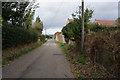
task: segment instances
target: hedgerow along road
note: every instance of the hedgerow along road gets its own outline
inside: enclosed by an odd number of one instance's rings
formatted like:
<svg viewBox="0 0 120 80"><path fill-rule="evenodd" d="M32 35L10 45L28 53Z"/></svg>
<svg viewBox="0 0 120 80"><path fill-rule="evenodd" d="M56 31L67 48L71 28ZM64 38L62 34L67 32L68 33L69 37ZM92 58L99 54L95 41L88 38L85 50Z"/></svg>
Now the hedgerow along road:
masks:
<svg viewBox="0 0 120 80"><path fill-rule="evenodd" d="M70 65L66 59L64 54L63 52L57 43L53 42L55 41L51 39L52 40L49 40L44 44L38 48L19 58L14 61L8 65L7 65L4 67L3 68L2 74L3 78L74 78L72 71L71 73Z"/></svg>

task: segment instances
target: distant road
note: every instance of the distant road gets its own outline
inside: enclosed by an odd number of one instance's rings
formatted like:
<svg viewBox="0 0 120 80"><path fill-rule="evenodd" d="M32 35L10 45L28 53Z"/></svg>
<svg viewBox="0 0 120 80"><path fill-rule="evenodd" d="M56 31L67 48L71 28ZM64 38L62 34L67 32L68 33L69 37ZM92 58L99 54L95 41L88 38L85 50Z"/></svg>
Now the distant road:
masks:
<svg viewBox="0 0 120 80"><path fill-rule="evenodd" d="M65 58L65 56L62 51L58 44L55 43L54 40L49 40L49 41L45 43L45 44L29 53L24 56L21 57L8 65L3 68L3 78L74 78L74 77L70 69L70 65Z"/></svg>

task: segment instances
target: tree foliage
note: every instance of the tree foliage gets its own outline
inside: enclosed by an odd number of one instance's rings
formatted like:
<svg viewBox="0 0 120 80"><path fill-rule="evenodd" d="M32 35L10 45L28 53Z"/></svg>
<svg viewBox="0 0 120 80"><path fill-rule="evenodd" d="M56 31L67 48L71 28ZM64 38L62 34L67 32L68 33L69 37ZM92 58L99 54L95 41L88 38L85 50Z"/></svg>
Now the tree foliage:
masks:
<svg viewBox="0 0 120 80"><path fill-rule="evenodd" d="M21 3L15 2L3 2L2 5L2 15L3 19L5 22L9 22L13 24L13 25L22 26L24 19L23 17L24 15L25 10L29 3L30 2L19 2ZM9 6L9 7L8 8L8 6Z"/></svg>
<svg viewBox="0 0 120 80"><path fill-rule="evenodd" d="M39 38L38 32L34 30L29 30L22 28L17 27L13 25L3 22L2 35L2 44L3 44L2 48L5 49L13 46L22 45L28 43L34 42L38 41L38 36Z"/></svg>
<svg viewBox="0 0 120 80"><path fill-rule="evenodd" d="M120 16L119 19L118 17L116 21L118 26L120 27Z"/></svg>
<svg viewBox="0 0 120 80"><path fill-rule="evenodd" d="M35 18L33 18L35 13L35 9L39 7L38 5L40 4L36 4L36 6L34 1L29 4L27 10L26 8L24 19L25 17L25 26L28 28L32 26L32 20Z"/></svg>
<svg viewBox="0 0 120 80"><path fill-rule="evenodd" d="M2 41L4 46L3 47L4 49L7 48L14 46L15 46L28 43L34 42L38 41L39 35L39 33L35 30L32 29L32 28L28 30L24 28L27 26L29 28L31 25L32 27L32 22L35 11L35 9L39 7L37 3L36 5L34 1L31 2L3 2L2 5L2 18L0 18L0 20L3 19L2 25L3 37Z"/></svg>
<svg viewBox="0 0 120 80"><path fill-rule="evenodd" d="M41 34L42 34L43 26L43 24L39 17L39 15L36 19L35 24L34 22L33 28L36 30Z"/></svg>
<svg viewBox="0 0 120 80"><path fill-rule="evenodd" d="M35 1L31 1L33 2L2 2L2 15L3 21L11 23L13 25L14 25L21 27L25 27L23 26L27 25L31 26L32 24L33 17L35 12L35 10L38 6L38 4L35 5Z"/></svg>
<svg viewBox="0 0 120 80"><path fill-rule="evenodd" d="M65 26L63 27L62 31L64 35L67 42L70 40L72 40L77 41L81 39L81 33L82 29L81 31L82 27L82 9L80 5L79 10L72 14L72 16L74 20L75 21L73 21L69 23ZM92 15L94 11L93 10L89 10L88 8L86 9L84 15L85 13L85 18L84 23L85 21L84 25L85 23L85 31L87 31L89 23L88 25L89 20L92 18Z"/></svg>
<svg viewBox="0 0 120 80"><path fill-rule="evenodd" d="M104 25L100 25L97 23L92 23L94 24L90 24L89 27L90 31L95 32L108 32L115 31L120 29L120 27L109 26L109 27Z"/></svg>

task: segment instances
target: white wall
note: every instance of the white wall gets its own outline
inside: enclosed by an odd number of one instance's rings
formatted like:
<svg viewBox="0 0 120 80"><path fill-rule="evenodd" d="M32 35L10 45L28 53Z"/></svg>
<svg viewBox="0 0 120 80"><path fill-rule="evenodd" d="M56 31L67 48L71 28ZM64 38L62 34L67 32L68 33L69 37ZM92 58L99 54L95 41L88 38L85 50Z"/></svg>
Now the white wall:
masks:
<svg viewBox="0 0 120 80"><path fill-rule="evenodd" d="M62 43L66 43L65 40L64 35L63 34L59 34L59 36L57 33L55 40L56 40Z"/></svg>

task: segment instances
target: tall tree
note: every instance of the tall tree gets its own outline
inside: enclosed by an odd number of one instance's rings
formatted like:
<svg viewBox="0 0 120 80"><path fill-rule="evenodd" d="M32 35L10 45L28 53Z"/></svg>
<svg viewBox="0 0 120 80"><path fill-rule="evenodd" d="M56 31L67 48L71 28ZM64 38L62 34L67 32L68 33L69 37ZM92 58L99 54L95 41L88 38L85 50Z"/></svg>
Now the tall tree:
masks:
<svg viewBox="0 0 120 80"><path fill-rule="evenodd" d="M64 35L67 42L69 41L67 40L71 40L75 41L79 46L81 42L81 38L82 26L82 7L80 6L78 10L74 13L72 14L74 21L70 22L70 23L63 27L62 31ZM88 27L88 22L91 17L92 19L92 15L94 11L92 10L90 10L87 8L84 13L84 20L85 24L84 22L85 28L85 33L87 31Z"/></svg>
<svg viewBox="0 0 120 80"><path fill-rule="evenodd" d="M17 2L2 2L2 16L4 21L12 23L13 25L22 26L24 19L23 17L24 15L25 10L29 3L30 2L19 2L21 3ZM8 6L9 6L9 7L8 8Z"/></svg>
<svg viewBox="0 0 120 80"><path fill-rule="evenodd" d="M81 13L82 15L82 9L80 5L79 9L80 10L78 10L74 13L72 14L74 21L71 22L65 26L64 27L62 30L62 32L73 37L74 37L75 40L80 40L81 38L82 24L82 18ZM85 24L84 22L85 27L85 31L87 31L88 27L88 22L91 17L92 19L93 10L89 10L88 7L85 11L84 16L85 14L85 19L84 20ZM73 32L73 36L71 35ZM70 40L70 37L69 38Z"/></svg>
<svg viewBox="0 0 120 80"><path fill-rule="evenodd" d="M43 24L39 17L39 15L36 19L35 24L34 22L33 28L39 32L41 36L43 28Z"/></svg>
<svg viewBox="0 0 120 80"><path fill-rule="evenodd" d="M18 26L23 27L26 25L27 25L31 26L32 24L33 17L35 12L35 9L39 7L38 5L40 4L36 4L35 6L35 1L34 0L30 2L3 2L2 5L2 15L3 19L5 22L9 22L13 24L14 25Z"/></svg>
<svg viewBox="0 0 120 80"><path fill-rule="evenodd" d="M27 29L32 26L32 20L34 19L35 9L39 7L39 4L35 4L35 1L33 0L28 6L27 10L26 8L24 19L25 17L24 21L25 19L25 25L27 28Z"/></svg>

